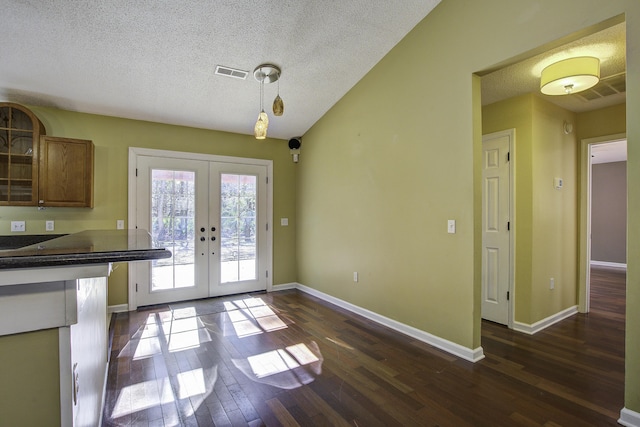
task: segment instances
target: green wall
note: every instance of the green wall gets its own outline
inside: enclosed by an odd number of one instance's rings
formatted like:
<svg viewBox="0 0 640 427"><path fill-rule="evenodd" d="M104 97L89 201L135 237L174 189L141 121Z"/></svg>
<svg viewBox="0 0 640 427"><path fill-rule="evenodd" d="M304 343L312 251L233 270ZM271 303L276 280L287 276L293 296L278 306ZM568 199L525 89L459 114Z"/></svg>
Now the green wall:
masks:
<svg viewBox="0 0 640 427"><path fill-rule="evenodd" d="M295 235L296 220L295 201L296 166L292 161L286 141L273 139L258 141L251 136L125 119L72 112L50 108L30 107L45 126L48 135L88 139L92 140L95 146L94 209L66 208L49 208L39 212L36 207L0 207L0 234L10 234L10 220L27 220L27 234L45 234L45 220L55 220L55 233L71 233L88 229L115 229L117 219L127 219L128 199L128 147L138 147L273 160L273 216L275 224L273 233L274 285L296 281ZM109 280L109 305L127 304L127 263L115 264L115 270ZM289 227L280 226L280 217L289 217Z"/></svg>
<svg viewBox="0 0 640 427"><path fill-rule="evenodd" d="M300 166L297 199L298 225L297 233L298 281L307 286L472 349L480 347L480 312L479 308L481 231L478 225L480 173L479 164L481 134L479 82L472 74L490 70L534 55L571 38L604 27L602 21L619 22L620 14L626 14L628 52L640 51L640 3L634 0L593 0L537 1L487 0L480 2L445 0L419 24L304 136L305 154ZM517 303L523 320L533 322L576 303L576 271L562 266L577 265L577 149L575 136L553 135L557 110L530 99L530 149L531 201L517 209L530 212L532 229L518 230L530 239L532 259L524 274L530 278L529 304L525 301ZM629 262L628 277L626 408L640 412L640 311L632 309L640 304L640 263ZM627 117L640 117L640 56L627 55ZM640 180L640 123L629 120L628 180ZM557 260L542 252L549 245L534 233L548 226L555 231L567 226L568 242L555 241L564 259ZM631 260L640 258L640 215L629 215L628 255ZM640 210L640 193L634 188L629 191L629 212ZM562 192L554 191L552 178L560 172L566 184ZM447 219L457 219L457 234L446 233ZM552 201L552 209L533 205L541 200ZM556 277L556 291L548 290L549 277ZM552 137L535 148L533 140ZM352 272L359 271L360 281L353 283ZM561 220L550 219L557 212Z"/></svg>
<svg viewBox="0 0 640 427"><path fill-rule="evenodd" d="M532 230L532 280L531 317L528 322L533 323L553 315L563 310L577 305L578 225L578 196L579 186L577 170L578 152L575 133L564 134L563 122L575 123L575 115L538 97L533 98L533 113L532 163L533 167L532 190L533 225ZM557 190L554 186L554 178L563 178L563 188ZM555 279L555 288L550 290L550 278Z"/></svg>
<svg viewBox="0 0 640 427"><path fill-rule="evenodd" d="M60 425L60 399L59 378L58 329L46 330L0 337L0 376L1 380L0 391L0 426L4 427L15 426L32 427L49 426L54 427Z"/></svg>
<svg viewBox="0 0 640 427"><path fill-rule="evenodd" d="M578 192L579 186L577 170L578 147L575 132L564 134L563 122L575 124L575 115L533 94L528 94L486 106L482 111L483 134L514 128L516 137L512 163L515 173L515 252L514 321L531 325L577 304L577 262ZM556 177L563 179L563 188L559 191L552 186ZM551 291L549 284L551 278L555 279L555 287Z"/></svg>
<svg viewBox="0 0 640 427"><path fill-rule="evenodd" d="M486 106L482 109L482 133L487 134L509 129L515 129L515 140L512 166L515 174L515 215L514 228L516 235L515 261L514 316L515 321L527 324L532 324L532 287L533 221L533 208L532 204L533 184L533 95L525 95Z"/></svg>

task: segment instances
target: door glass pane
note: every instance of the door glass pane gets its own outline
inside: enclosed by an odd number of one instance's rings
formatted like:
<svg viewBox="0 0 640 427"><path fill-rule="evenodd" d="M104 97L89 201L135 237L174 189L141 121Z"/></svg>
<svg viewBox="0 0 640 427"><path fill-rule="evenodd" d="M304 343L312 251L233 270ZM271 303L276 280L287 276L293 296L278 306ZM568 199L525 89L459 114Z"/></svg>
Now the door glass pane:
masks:
<svg viewBox="0 0 640 427"><path fill-rule="evenodd" d="M235 282L249 280L255 280L257 276L256 267L256 254L257 244L256 233L257 203L257 179L256 175L221 174L221 187L220 191L221 211L221 228L220 232L221 255L220 259L221 283Z"/></svg>
<svg viewBox="0 0 640 427"><path fill-rule="evenodd" d="M152 238L157 246L169 249L173 255L170 259L152 260L152 291L191 287L195 286L195 172L187 171L159 170L153 169L152 173L151 188L151 229Z"/></svg>

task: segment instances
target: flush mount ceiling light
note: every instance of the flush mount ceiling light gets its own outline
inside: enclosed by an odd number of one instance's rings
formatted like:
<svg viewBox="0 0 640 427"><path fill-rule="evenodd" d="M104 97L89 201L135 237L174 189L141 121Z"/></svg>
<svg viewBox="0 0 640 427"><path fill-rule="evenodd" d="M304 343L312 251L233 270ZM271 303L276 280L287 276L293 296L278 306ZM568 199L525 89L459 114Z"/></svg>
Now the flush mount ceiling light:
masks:
<svg viewBox="0 0 640 427"><path fill-rule="evenodd" d="M600 62L598 58L592 57L576 57L563 60L550 65L543 69L541 74L540 89L543 94L550 95L566 95L583 91L592 87L598 83L600 76Z"/></svg>
<svg viewBox="0 0 640 427"><path fill-rule="evenodd" d="M257 81L260 82L260 112L254 128L254 135L256 139L265 139L267 135L268 123L268 117L263 108L264 85L265 83L269 84L279 80L281 72L280 68L271 64L262 64L254 69L254 76ZM284 108L282 101L278 95L274 103L274 114L277 116L282 115ZM278 100L281 107L279 115L276 109L276 104Z"/></svg>

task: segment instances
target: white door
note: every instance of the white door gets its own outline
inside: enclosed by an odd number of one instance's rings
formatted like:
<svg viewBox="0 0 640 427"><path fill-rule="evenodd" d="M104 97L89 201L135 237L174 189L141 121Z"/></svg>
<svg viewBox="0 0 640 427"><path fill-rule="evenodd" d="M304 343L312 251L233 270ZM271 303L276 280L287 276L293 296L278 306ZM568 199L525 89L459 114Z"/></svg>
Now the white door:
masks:
<svg viewBox="0 0 640 427"><path fill-rule="evenodd" d="M513 132L500 132L483 136L482 162L482 318L505 325L509 324L509 311L510 303L509 299L510 267L510 188L510 144Z"/></svg>
<svg viewBox="0 0 640 427"><path fill-rule="evenodd" d="M136 227L150 231L155 245L169 249L173 253L171 258L135 264L136 305L140 306L262 290L267 287L267 211L266 166L214 162L210 161L147 156L138 156L136 163Z"/></svg>

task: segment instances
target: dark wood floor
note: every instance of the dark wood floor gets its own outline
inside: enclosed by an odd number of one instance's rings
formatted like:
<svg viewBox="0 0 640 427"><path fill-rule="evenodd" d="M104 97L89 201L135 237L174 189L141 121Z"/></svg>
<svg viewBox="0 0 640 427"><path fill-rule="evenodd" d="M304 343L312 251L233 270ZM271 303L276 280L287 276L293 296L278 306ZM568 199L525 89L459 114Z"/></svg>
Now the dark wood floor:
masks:
<svg viewBox="0 0 640 427"><path fill-rule="evenodd" d="M262 426L333 426L614 426L623 405L624 353L625 273L616 270L594 269L592 275L592 309L588 315L577 314L531 337L498 325L483 321L482 342L486 358L475 365L394 332L300 292L290 291L208 300L118 314L112 324L114 332L103 421L104 426Z"/></svg>

